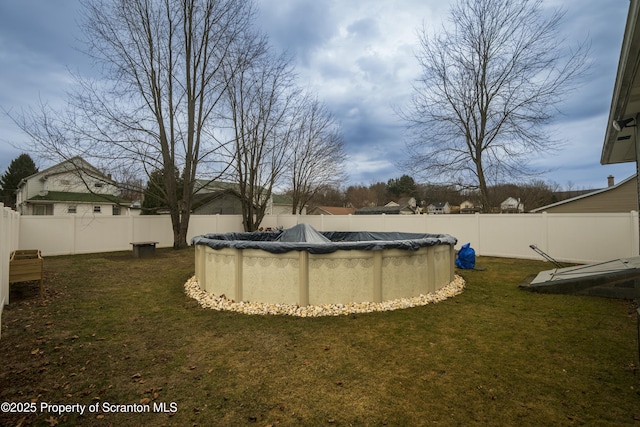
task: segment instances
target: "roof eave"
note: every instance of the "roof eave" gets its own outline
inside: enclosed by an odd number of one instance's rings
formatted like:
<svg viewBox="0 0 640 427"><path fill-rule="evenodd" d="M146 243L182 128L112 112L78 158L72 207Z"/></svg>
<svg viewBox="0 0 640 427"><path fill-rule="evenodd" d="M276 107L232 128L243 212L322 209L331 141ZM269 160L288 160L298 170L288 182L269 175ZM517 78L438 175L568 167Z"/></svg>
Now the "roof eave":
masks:
<svg viewBox="0 0 640 427"><path fill-rule="evenodd" d="M631 97L634 87L640 89L640 84L637 80L637 73L640 57L640 23L639 18L640 4L639 0L630 0L630 4L622 45L616 78L601 156L601 164L625 163L636 160L635 146L636 142L635 128L624 128L619 132L612 127L613 121L637 116L640 112L640 104Z"/></svg>

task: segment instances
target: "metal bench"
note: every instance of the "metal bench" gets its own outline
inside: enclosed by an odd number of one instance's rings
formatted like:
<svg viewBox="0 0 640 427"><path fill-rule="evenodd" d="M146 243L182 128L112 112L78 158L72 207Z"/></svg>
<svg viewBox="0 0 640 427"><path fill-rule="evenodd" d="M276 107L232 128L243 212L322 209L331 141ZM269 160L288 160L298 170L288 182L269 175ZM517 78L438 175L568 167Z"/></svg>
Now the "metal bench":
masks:
<svg viewBox="0 0 640 427"><path fill-rule="evenodd" d="M158 242L150 241L143 242L134 242L130 243L133 247L133 254L135 258L140 258L151 257L155 255L156 246Z"/></svg>

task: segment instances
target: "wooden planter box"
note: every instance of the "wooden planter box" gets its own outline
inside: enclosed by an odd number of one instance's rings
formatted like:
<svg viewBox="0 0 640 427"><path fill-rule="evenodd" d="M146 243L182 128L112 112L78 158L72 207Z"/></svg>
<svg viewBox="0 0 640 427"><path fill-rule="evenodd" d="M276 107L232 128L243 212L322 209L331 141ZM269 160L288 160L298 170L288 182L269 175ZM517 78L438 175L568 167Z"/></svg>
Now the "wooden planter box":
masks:
<svg viewBox="0 0 640 427"><path fill-rule="evenodd" d="M40 250L17 250L12 253L10 258L9 279L9 283L40 280L40 295L42 298L44 292L43 285L43 261Z"/></svg>

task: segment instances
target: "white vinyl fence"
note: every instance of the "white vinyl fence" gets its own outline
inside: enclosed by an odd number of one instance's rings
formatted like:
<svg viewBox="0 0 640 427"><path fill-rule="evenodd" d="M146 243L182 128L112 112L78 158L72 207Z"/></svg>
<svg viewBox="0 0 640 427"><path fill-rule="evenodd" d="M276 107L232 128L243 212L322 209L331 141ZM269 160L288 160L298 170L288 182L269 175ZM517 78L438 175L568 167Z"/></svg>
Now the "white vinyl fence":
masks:
<svg viewBox="0 0 640 427"><path fill-rule="evenodd" d="M9 260L11 253L18 248L19 219L21 215L0 203L0 332L1 330L1 317L4 305L9 304Z"/></svg>
<svg viewBox="0 0 640 427"><path fill-rule="evenodd" d="M638 234L638 212L626 213L590 214L510 214L440 215L357 215L344 216L288 215L266 216L261 227L288 228L299 223L307 223L320 231L394 231L441 234L450 234L458 239L457 248L468 241L479 255L509 257L528 259L542 259L528 246L533 244L557 260L582 263L605 261L612 259L639 256ZM44 256L130 250L130 243L138 241L157 241L160 247L170 247L174 243L169 216L24 216L20 217L20 232L19 249L40 249ZM195 215L191 217L188 237L209 233L242 232L242 217L234 215Z"/></svg>

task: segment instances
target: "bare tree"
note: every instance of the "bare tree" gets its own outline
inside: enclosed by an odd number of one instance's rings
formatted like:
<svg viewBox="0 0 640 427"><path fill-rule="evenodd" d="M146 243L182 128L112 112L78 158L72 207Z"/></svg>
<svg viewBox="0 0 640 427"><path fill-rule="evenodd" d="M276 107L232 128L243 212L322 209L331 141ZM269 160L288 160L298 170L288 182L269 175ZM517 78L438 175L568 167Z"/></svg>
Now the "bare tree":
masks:
<svg viewBox="0 0 640 427"><path fill-rule="evenodd" d="M349 205L356 208L367 207L379 206L378 196L376 191L370 187L365 186L360 184L361 185L353 185L348 187L345 192L345 197L348 204Z"/></svg>
<svg viewBox="0 0 640 427"><path fill-rule="evenodd" d="M393 195L389 193L387 183L382 182L378 182L369 185L369 190L376 196L374 206L383 206L392 201Z"/></svg>
<svg viewBox="0 0 640 427"><path fill-rule="evenodd" d="M265 37L247 32L234 49L230 61L224 69L227 84L225 116L221 117L230 124L232 136L229 148L231 176L239 185L239 193L242 209L243 224L245 231L255 231L259 226L269 206L274 187L281 182L288 161L289 149L295 122L295 103L299 96L299 92L295 86L295 78L290 60L285 55L276 56L269 50Z"/></svg>
<svg viewBox="0 0 640 427"><path fill-rule="evenodd" d="M220 152L213 112L217 107L227 84L220 72L232 44L251 23L254 11L253 1L240 0L93 0L86 3L84 27L88 44L88 52L102 68L103 78L97 82L79 78L79 88L70 98L68 111L61 113L48 109L25 115L17 120L21 126L38 143L38 151L44 150L66 159L79 155L126 169L144 171L147 175L156 170L163 171L165 201L171 216L175 248L185 248L196 175L200 167L216 167ZM177 191L176 167L184 184L182 191Z"/></svg>
<svg viewBox="0 0 640 427"><path fill-rule="evenodd" d="M324 186L316 192L312 199L309 203L310 208L321 206L330 206L345 207L346 203L344 191L343 191L337 186Z"/></svg>
<svg viewBox="0 0 640 427"><path fill-rule="evenodd" d="M346 157L343 139L339 128L333 117L323 104L316 99L306 97L301 104L291 148L290 164L288 168L288 173L291 186L292 214L302 213L305 207L318 191L329 186L338 186L345 179L344 162Z"/></svg>
<svg viewBox="0 0 640 427"><path fill-rule="evenodd" d="M408 152L409 162L414 171L430 177L438 176L464 187L479 188L485 210L491 207L488 186L506 178L519 179L532 172L526 163L533 154L550 151L557 147L544 127L554 119L559 104L585 71L588 46L583 44L572 50L564 48L559 32L564 13L558 9L549 14L542 9L542 0L459 0L450 11L450 27L443 28L441 33L430 37L424 27L419 34L421 47L418 57L422 70L422 77L415 83L413 99L408 109L399 113L409 124Z"/></svg>

